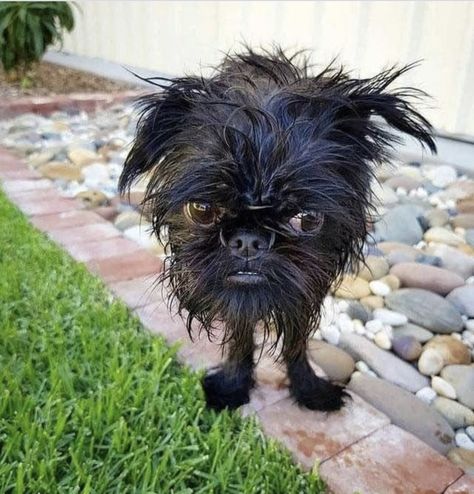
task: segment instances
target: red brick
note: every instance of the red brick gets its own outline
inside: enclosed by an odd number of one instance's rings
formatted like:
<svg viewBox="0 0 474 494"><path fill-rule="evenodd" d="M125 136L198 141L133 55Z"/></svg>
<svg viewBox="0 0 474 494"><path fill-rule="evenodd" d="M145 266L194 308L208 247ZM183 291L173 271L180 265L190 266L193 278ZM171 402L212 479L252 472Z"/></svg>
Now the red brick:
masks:
<svg viewBox="0 0 474 494"><path fill-rule="evenodd" d="M74 227L51 230L48 233L49 237L58 243L66 247L70 247L80 243L94 242L101 241L120 236L121 232L108 223L101 222L103 223L89 224Z"/></svg>
<svg viewBox="0 0 474 494"><path fill-rule="evenodd" d="M115 282L108 285L110 290L118 297L129 307L133 309L161 301L161 287L155 287L156 283L157 275L148 275L146 276L124 281Z"/></svg>
<svg viewBox="0 0 474 494"><path fill-rule="evenodd" d="M319 472L331 491L340 494L351 494L355 492L368 493L399 494L418 493L434 494L441 493L452 483L461 476L463 472L444 457L414 436L393 425L389 425L377 431L349 447L320 466Z"/></svg>
<svg viewBox="0 0 474 494"><path fill-rule="evenodd" d="M106 259L96 259L92 260L87 263L90 270L102 278L105 282L114 282L127 280L147 275L158 275L162 269L162 261L144 249L141 249L134 252Z"/></svg>
<svg viewBox="0 0 474 494"><path fill-rule="evenodd" d="M15 169L7 170L0 168L0 178L7 180L20 180L39 179L42 177L37 171L30 169L23 165L20 167L16 167Z"/></svg>
<svg viewBox="0 0 474 494"><path fill-rule="evenodd" d="M14 200L26 215L44 215L76 210L83 208L83 205L79 202L75 200L58 197L53 197L49 199L45 198L40 200L26 199L16 196ZM37 191L41 193L46 191ZM31 191L32 195L35 191ZM30 194L29 192L24 194Z"/></svg>
<svg viewBox="0 0 474 494"><path fill-rule="evenodd" d="M178 351L178 357L181 361L195 370L207 369L220 365L225 359L225 354L221 345L220 344L221 338L217 330L215 337L210 341L205 330L200 333L197 329L193 336L193 340L182 345Z"/></svg>
<svg viewBox="0 0 474 494"><path fill-rule="evenodd" d="M474 493L474 476L469 475L465 474L458 480L452 484L450 486L445 492L445 494L470 494Z"/></svg>
<svg viewBox="0 0 474 494"><path fill-rule="evenodd" d="M73 245L68 245L67 249L71 256L81 262L85 262L93 260L98 260L121 256L141 250L140 246L136 243L122 237L118 237L102 241L80 243Z"/></svg>
<svg viewBox="0 0 474 494"><path fill-rule="evenodd" d="M21 207L23 203L27 203L35 201L41 202L42 201L49 201L54 200L63 199L60 195L58 190L51 186L47 188L42 188L23 191L9 192L8 194L12 201L19 205Z"/></svg>
<svg viewBox="0 0 474 494"><path fill-rule="evenodd" d="M295 459L306 469L311 469L316 461L322 461L335 455L355 442L389 423L389 419L352 392L353 400L340 411L330 413L311 411L305 408L296 406L291 398L287 398L264 408L257 412L265 433L282 442L290 451Z"/></svg>
<svg viewBox="0 0 474 494"><path fill-rule="evenodd" d="M100 216L90 211L82 210L73 210L54 214L35 216L30 219L31 223L41 230L46 231L56 230L64 228L70 228L85 225L92 223L96 224L99 223L107 223Z"/></svg>
<svg viewBox="0 0 474 494"><path fill-rule="evenodd" d="M52 181L45 179L34 180L36 179L28 180L20 180L5 180L2 186L5 191L9 194L17 194L22 192L35 190L42 189L47 189L52 188Z"/></svg>

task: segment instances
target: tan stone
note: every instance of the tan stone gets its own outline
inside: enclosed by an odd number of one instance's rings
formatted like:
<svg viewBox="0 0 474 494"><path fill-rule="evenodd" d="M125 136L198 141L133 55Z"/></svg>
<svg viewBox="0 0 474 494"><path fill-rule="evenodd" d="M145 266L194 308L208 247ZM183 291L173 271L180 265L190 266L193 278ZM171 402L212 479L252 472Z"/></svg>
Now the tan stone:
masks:
<svg viewBox="0 0 474 494"><path fill-rule="evenodd" d="M424 346L424 350L429 349L434 349L443 357L444 365L461 364L469 364L471 360L469 348L460 341L448 335L438 335L433 338Z"/></svg>
<svg viewBox="0 0 474 494"><path fill-rule="evenodd" d="M48 178L53 180L60 179L68 181L80 181L83 179L81 169L73 164L65 162L57 162L53 161L39 166L38 171L44 176Z"/></svg>
<svg viewBox="0 0 474 494"><path fill-rule="evenodd" d="M106 195L102 192L98 190L88 190L77 193L76 197L82 200L85 204L87 208L96 208L100 206L104 206L108 204L108 200Z"/></svg>
<svg viewBox="0 0 474 494"><path fill-rule="evenodd" d="M384 301L382 297L373 295L369 295L360 299L360 302L366 307L371 310L384 307Z"/></svg>
<svg viewBox="0 0 474 494"><path fill-rule="evenodd" d="M360 299L364 297L369 296L371 292L369 285L367 281L361 278L348 275L344 275L341 283L335 292L335 296L339 297L351 299Z"/></svg>
<svg viewBox="0 0 474 494"><path fill-rule="evenodd" d="M71 161L76 165L80 167L83 167L95 162L103 162L103 157L92 151L87 149L81 148L74 148L69 151L68 156Z"/></svg>
<svg viewBox="0 0 474 494"><path fill-rule="evenodd" d="M394 291L399 289L401 284L399 278L396 276L392 274L388 274L380 279L381 282L383 282L390 287L391 290Z"/></svg>

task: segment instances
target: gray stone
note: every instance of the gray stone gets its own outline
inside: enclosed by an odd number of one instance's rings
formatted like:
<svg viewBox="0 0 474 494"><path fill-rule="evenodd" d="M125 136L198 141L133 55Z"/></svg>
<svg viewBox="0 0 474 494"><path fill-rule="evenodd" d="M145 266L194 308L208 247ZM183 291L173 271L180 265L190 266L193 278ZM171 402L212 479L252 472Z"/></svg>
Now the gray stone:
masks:
<svg viewBox="0 0 474 494"><path fill-rule="evenodd" d="M421 343L424 343L430 340L434 335L432 332L420 326L410 323L396 328L394 328L394 337L407 336L411 336Z"/></svg>
<svg viewBox="0 0 474 494"><path fill-rule="evenodd" d="M428 255L424 254L420 254L415 258L415 262L432 266L439 267L441 266L442 262L441 258L437 256Z"/></svg>
<svg viewBox="0 0 474 494"><path fill-rule="evenodd" d="M466 285L453 289L446 298L463 314L469 317L474 317L474 285Z"/></svg>
<svg viewBox="0 0 474 494"><path fill-rule="evenodd" d="M426 212L424 216L428 223L429 227L444 226L449 220L449 216L447 212L438 208L434 208Z"/></svg>
<svg viewBox="0 0 474 494"><path fill-rule="evenodd" d="M466 242L471 246L474 246L474 228L469 228L471 229L466 230L465 237Z"/></svg>
<svg viewBox="0 0 474 494"><path fill-rule="evenodd" d="M308 353L310 357L325 373L330 380L342 382L346 382L350 377L355 367L355 363L352 357L346 352L335 346L322 341L310 340L308 343Z"/></svg>
<svg viewBox="0 0 474 494"><path fill-rule="evenodd" d="M471 256L455 248L445 245L433 245L427 247L426 252L432 255L440 257L442 261L442 266L447 269L456 273L457 273L465 279L474 274L474 257Z"/></svg>
<svg viewBox="0 0 474 494"><path fill-rule="evenodd" d="M414 367L391 353L378 347L366 338L356 334L341 334L339 345L342 349L346 350L356 360L362 360L381 377L402 387L412 392L415 392L429 384L428 379L420 374Z"/></svg>
<svg viewBox="0 0 474 494"><path fill-rule="evenodd" d="M119 214L115 219L114 224L119 230L123 231L140 224L142 220L142 216L139 212L128 210L130 211L125 211Z"/></svg>
<svg viewBox="0 0 474 494"><path fill-rule="evenodd" d="M455 307L441 296L422 289L412 288L405 288L393 292L386 297L385 302L388 307L404 314L408 317L411 322L418 324L436 333L449 333L462 331L463 325L463 321L461 315Z"/></svg>
<svg viewBox="0 0 474 494"><path fill-rule="evenodd" d="M432 405L440 414L444 416L450 425L455 429L465 427L474 424L474 412L467 407L451 399L443 397L438 397L433 401Z"/></svg>
<svg viewBox="0 0 474 494"><path fill-rule="evenodd" d="M387 212L384 217L375 224L375 232L380 240L389 241L394 241L412 245L417 243L423 238L423 231L414 214L413 206L409 205L397 206Z"/></svg>
<svg viewBox="0 0 474 494"><path fill-rule="evenodd" d="M353 391L389 417L394 424L411 433L429 445L442 454L446 454L454 445L454 431L447 421L435 410L412 394L396 385L387 382L361 373L354 375L349 383L348 388Z"/></svg>
<svg viewBox="0 0 474 494"><path fill-rule="evenodd" d="M450 450L447 456L452 462L464 470L467 474L474 475L474 452L466 449L460 448L454 448ZM469 494L467 490L462 492L459 492L459 494ZM452 494L456 494L455 490Z"/></svg>
<svg viewBox="0 0 474 494"><path fill-rule="evenodd" d="M418 341L412 336L408 335L394 336L392 343L392 347L394 352L399 356L405 360L410 361L416 360L420 355L422 351L422 347L419 341Z"/></svg>
<svg viewBox="0 0 474 494"><path fill-rule="evenodd" d="M456 391L458 401L471 409L474 409L474 367L469 365L448 365L441 372L441 377L453 385Z"/></svg>
<svg viewBox="0 0 474 494"><path fill-rule="evenodd" d="M353 300L349 302L347 311L346 312L351 319L357 319L361 321L365 324L371 317L370 311L363 305L357 301Z"/></svg>

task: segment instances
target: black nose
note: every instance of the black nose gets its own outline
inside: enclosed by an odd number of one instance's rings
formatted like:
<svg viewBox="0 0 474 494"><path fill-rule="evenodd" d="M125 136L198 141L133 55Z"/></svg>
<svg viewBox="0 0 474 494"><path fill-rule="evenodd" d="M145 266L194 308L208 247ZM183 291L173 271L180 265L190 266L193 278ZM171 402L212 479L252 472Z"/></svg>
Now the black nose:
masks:
<svg viewBox="0 0 474 494"><path fill-rule="evenodd" d="M270 249L273 243L274 235L266 235L246 230L239 230L230 237L227 243L231 253L233 255L240 258L250 260L259 258L262 254Z"/></svg>

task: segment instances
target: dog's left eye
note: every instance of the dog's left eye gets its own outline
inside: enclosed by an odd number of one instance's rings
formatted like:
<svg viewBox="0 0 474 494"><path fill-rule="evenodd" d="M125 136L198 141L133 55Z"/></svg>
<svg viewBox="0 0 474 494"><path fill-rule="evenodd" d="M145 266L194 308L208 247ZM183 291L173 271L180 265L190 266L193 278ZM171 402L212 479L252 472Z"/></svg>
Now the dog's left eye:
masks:
<svg viewBox="0 0 474 494"><path fill-rule="evenodd" d="M320 230L322 226L324 221L324 214L312 211L302 211L291 218L289 221L290 226L298 233L314 233Z"/></svg>
<svg viewBox="0 0 474 494"><path fill-rule="evenodd" d="M216 221L222 213L221 208L215 207L207 203L193 202L189 202L184 207L184 213L187 219L193 223L202 226L206 227L210 226L216 222Z"/></svg>

